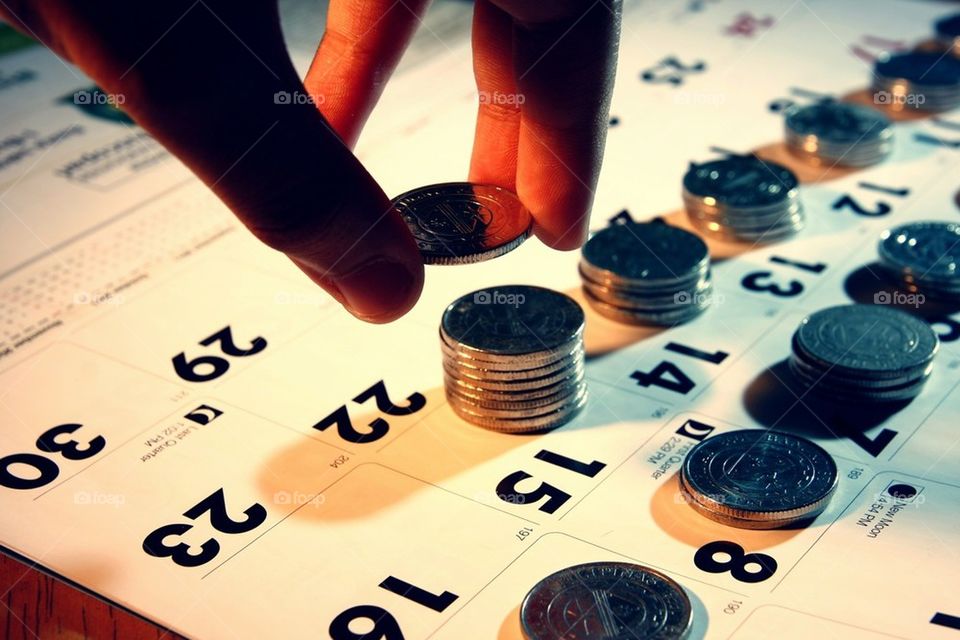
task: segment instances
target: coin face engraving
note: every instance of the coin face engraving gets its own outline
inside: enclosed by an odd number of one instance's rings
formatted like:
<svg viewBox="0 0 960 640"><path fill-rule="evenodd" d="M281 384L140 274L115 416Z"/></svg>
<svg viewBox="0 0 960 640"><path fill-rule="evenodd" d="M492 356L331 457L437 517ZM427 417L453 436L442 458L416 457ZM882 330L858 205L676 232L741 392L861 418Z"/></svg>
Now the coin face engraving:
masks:
<svg viewBox="0 0 960 640"><path fill-rule="evenodd" d="M892 124L890 120L875 110L857 105L829 101L795 108L788 111L785 122L788 129L795 134L805 136L814 136L827 142L858 144L870 143L893 136Z"/></svg>
<svg viewBox="0 0 960 640"><path fill-rule="evenodd" d="M783 512L793 512L807 508L817 508L834 492L837 481L837 467L831 456L819 446L802 438L779 432L751 429L718 434L701 442L689 452L682 466L682 480L700 503L711 503L739 517L768 514L773 519Z"/></svg>
<svg viewBox="0 0 960 640"><path fill-rule="evenodd" d="M684 189L691 194L700 197L711 197L721 204L728 206L741 208L770 206L782 203L790 197L795 197L799 182L795 174L786 167L751 156L734 156L728 158L692 165L683 178Z"/></svg>
<svg viewBox="0 0 960 640"><path fill-rule="evenodd" d="M564 294L540 287L517 285L510 285L470 293L453 302L444 313L441 326L443 332L462 347L494 355L520 355L557 349L574 342L581 336L584 324L584 315L580 305Z"/></svg>
<svg viewBox="0 0 960 640"><path fill-rule="evenodd" d="M590 268L591 275L608 272L597 277L603 280L618 279L630 284L648 283L652 285L662 283L683 282L702 275L708 267L709 256L706 244L697 236L685 230L663 224L653 223L626 223L608 227L594 234L585 245L582 253Z"/></svg>
<svg viewBox="0 0 960 640"><path fill-rule="evenodd" d="M467 183L449 183L425 187L402 194L393 200L393 206L410 229L427 264L449 264L474 262L502 255L522 243L531 234L532 218L515 195L504 189L491 185L478 185Z"/></svg>
<svg viewBox="0 0 960 640"><path fill-rule="evenodd" d="M890 266L913 275L918 279L941 280L957 280L956 286L960 287L960 225L954 223L936 222L918 222L900 226L884 232L878 249L882 260Z"/></svg>
<svg viewBox="0 0 960 640"><path fill-rule="evenodd" d="M880 57L875 64L875 74L887 78L893 78L906 80L919 86L950 87L956 88L960 83L960 60L939 53L929 52L911 52L907 53L885 55Z"/></svg>
<svg viewBox="0 0 960 640"><path fill-rule="evenodd" d="M868 305L842 305L821 310L804 319L796 334L798 345L810 357L836 368L885 372L894 372L926 367L938 349L939 340L927 323L905 312L890 308Z"/></svg>
<svg viewBox="0 0 960 640"><path fill-rule="evenodd" d="M642 566L617 562L596 562L565 568L543 579L528 593L521 607L521 626L527 640L567 640L648 638L665 640L685 638L689 631L692 611L689 599L681 587L667 576Z"/></svg>

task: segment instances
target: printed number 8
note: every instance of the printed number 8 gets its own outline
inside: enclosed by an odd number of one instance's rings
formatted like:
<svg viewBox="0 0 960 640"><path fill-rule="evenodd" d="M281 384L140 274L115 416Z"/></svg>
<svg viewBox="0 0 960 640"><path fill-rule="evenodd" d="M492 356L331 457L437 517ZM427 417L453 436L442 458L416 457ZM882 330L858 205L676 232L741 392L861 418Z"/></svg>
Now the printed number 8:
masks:
<svg viewBox="0 0 960 640"><path fill-rule="evenodd" d="M768 579L774 575L778 566L776 560L767 554L759 553L745 553L744 548L734 542L726 541L714 541L703 546L697 551L694 557L694 565L703 571L710 573L720 573L729 572L735 580L746 583L757 583ZM728 555L729 559L722 562L717 560L715 556L722 553ZM756 565L760 567L760 571L747 571L747 565Z"/></svg>

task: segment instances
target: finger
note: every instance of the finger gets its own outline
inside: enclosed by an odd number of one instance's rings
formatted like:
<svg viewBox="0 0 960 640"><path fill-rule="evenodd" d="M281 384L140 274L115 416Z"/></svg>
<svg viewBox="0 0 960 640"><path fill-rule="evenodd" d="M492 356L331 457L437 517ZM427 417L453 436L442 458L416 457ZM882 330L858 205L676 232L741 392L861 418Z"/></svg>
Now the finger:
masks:
<svg viewBox="0 0 960 640"><path fill-rule="evenodd" d="M318 96L318 105L327 120L350 147L354 145L364 124L400 59L430 1L428 0L333 0L328 9L326 29L304 83L311 95Z"/></svg>
<svg viewBox="0 0 960 640"><path fill-rule="evenodd" d="M470 171L470 180L477 183L491 183L515 191L516 187L517 159L521 114L514 76L512 18L487 0L475 0L472 37L474 74L480 97Z"/></svg>
<svg viewBox="0 0 960 640"><path fill-rule="evenodd" d="M311 278L335 296L356 316L375 322L389 321L407 311L419 296L423 277L422 261L410 233L398 216L390 212L387 197L310 103L288 97L305 92L284 48L275 10L256 10L245 4L209 0L185 11L139 18L137 9L120 2L111 3L112 14L96 16L97 28L71 30L68 45L75 60L111 93L123 94L128 113L196 172L261 240L291 257ZM91 38L90 33L120 23L133 37L125 43L114 38Z"/></svg>
<svg viewBox="0 0 960 640"><path fill-rule="evenodd" d="M544 242L559 249L574 249L586 239L588 220L601 163L607 128L610 99L614 78L620 23L620 2L614 0L531 3L520 0L492 0L514 18L514 58L517 87L524 100L521 109L517 171L517 193L535 218L538 234Z"/></svg>

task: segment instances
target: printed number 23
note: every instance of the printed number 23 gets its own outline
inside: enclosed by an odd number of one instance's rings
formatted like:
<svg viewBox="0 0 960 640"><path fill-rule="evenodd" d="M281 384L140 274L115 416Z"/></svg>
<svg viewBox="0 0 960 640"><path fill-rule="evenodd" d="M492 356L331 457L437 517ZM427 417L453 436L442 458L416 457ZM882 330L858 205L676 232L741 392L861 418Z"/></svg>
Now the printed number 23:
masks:
<svg viewBox="0 0 960 640"><path fill-rule="evenodd" d="M216 539L210 538L199 546L199 551L191 551L194 547L183 542L168 546L166 541L168 537L179 536L192 529L193 525L185 523L172 523L158 528L152 532L144 539L142 547L146 554L156 557L170 557L175 564L185 567L193 567L203 565L216 557L220 549L220 544ZM253 530L265 521L267 513L264 507L258 503L254 503L244 511L246 518L242 520L233 520L228 513L223 489L221 488L183 513L184 517L195 520L205 513L209 513L210 524L218 531L227 534L240 534Z"/></svg>

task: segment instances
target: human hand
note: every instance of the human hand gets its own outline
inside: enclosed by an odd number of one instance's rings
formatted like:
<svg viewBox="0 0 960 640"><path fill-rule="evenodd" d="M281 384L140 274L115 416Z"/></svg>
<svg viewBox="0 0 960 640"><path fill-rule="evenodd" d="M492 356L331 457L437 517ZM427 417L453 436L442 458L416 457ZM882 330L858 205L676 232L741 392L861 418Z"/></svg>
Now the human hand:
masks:
<svg viewBox="0 0 960 640"><path fill-rule="evenodd" d="M423 264L413 239L384 193L350 150L429 3L425 0L331 0L325 34L304 83L289 60L274 1L184 0L125 2L118 0L6 0L0 4L0 15L86 72L107 92L123 96L125 111L193 170L262 242L284 253L359 319L385 323L405 313L418 299L423 283ZM535 219L537 236L556 249L572 249L582 244L601 159L619 35L619 2L477 0L474 19L474 67L481 98L470 175L471 181L493 183L516 191ZM317 107L305 100L281 101L275 96L304 94L304 84Z"/></svg>

